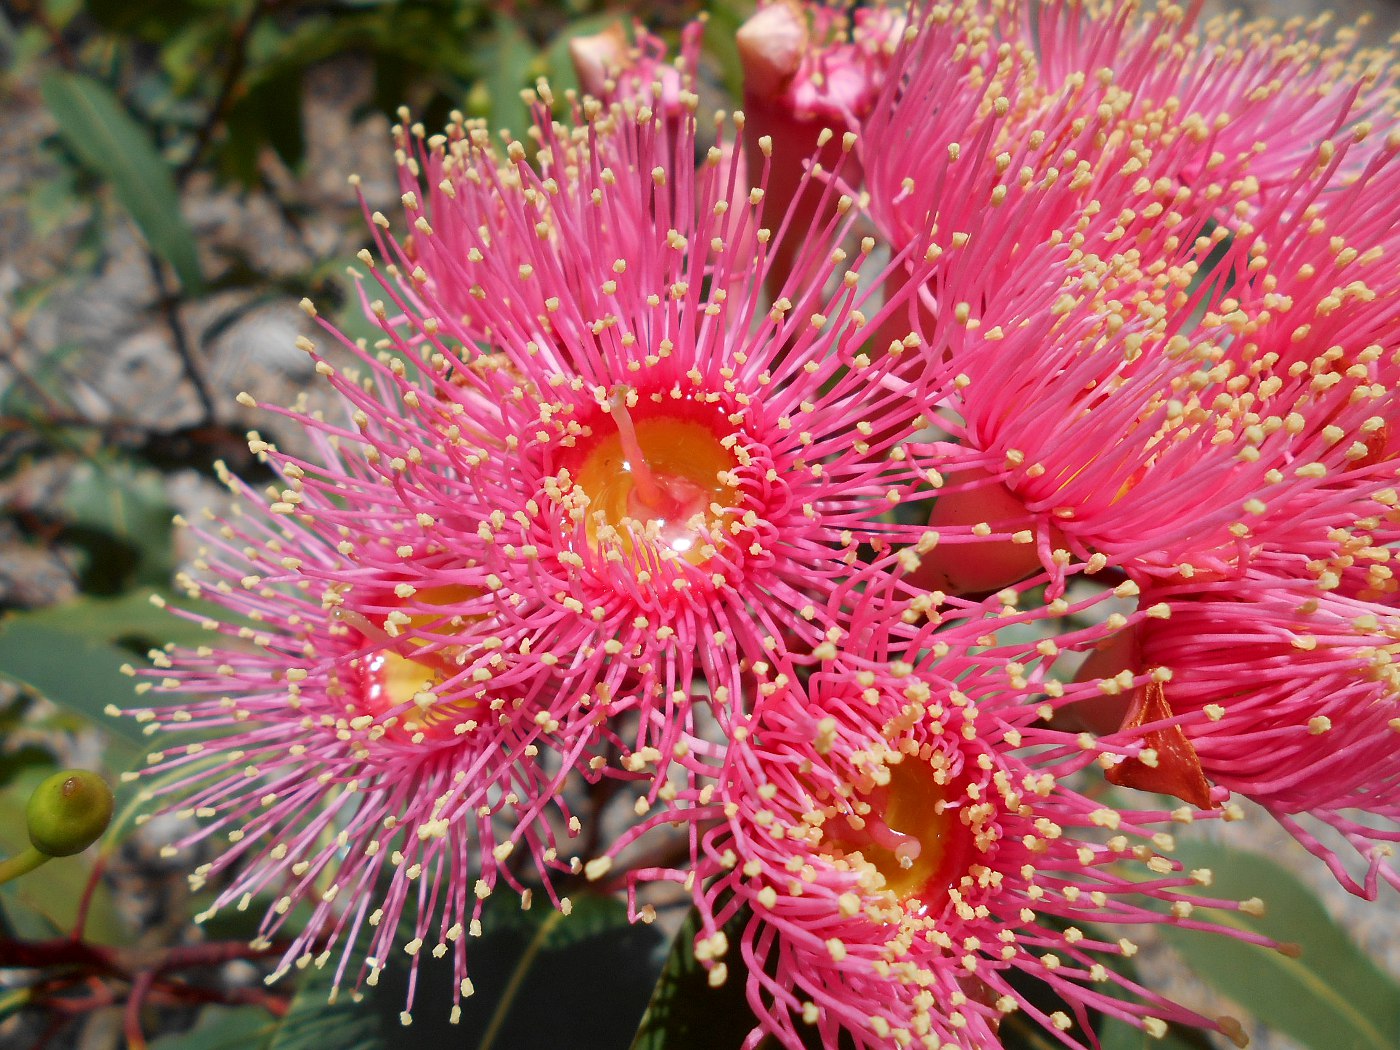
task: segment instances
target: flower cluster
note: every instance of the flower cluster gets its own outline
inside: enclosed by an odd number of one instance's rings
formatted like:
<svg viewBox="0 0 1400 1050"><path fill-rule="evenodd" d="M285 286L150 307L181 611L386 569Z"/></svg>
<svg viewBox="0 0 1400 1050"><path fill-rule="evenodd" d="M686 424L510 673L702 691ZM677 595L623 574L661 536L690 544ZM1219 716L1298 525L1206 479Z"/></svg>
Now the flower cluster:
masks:
<svg viewBox="0 0 1400 1050"><path fill-rule="evenodd" d="M225 614L191 613L218 641L157 654L156 688L181 698L136 713L157 728L206 731L205 739L153 755L151 790L201 822L177 847L219 834L231 843L196 878L218 881L217 907L272 893L265 938L308 904L286 960L334 964L338 981L373 983L392 952L451 954L462 996L483 901L500 886L565 910L582 883L623 877L638 918L652 882L684 885L701 916L696 954L718 984L741 962L755 1033L798 1049L810 1025L825 1045L987 1048L1018 1010L1072 1048L1092 1045L1091 1010L1160 1034L1171 1021L1239 1033L1137 986L1119 963L1136 949L1118 925L1169 923L1240 935L1201 910L1256 907L1197 895L1210 876L1172 861L1173 826L1236 812L1232 792L1264 806L1360 893L1400 879L1382 860L1400 833L1396 587L1389 564L1400 524L1392 437L1400 379L1400 223L1389 204L1400 184L1392 73L1344 39L1196 21L1178 6L955 3L849 12L778 1L740 29L746 112L699 119L696 30L672 65L655 38L611 33L577 42L583 98L537 91L531 136L504 144L480 123L395 127L403 220L372 212L364 304L383 334L373 346L348 340L304 303L324 337L302 340L327 393L324 406L265 407L301 437L294 452L252 436L279 479L267 501L232 479L234 513L198 529L205 548L182 584ZM604 777L632 782L642 817L615 841L599 843L567 801ZM689 848L683 863L627 868L630 847L677 824ZM1366 858L1360 879L1309 824L1319 817ZM1028 976L1069 1004L1048 1014L1023 993ZM1178 796L1170 811L1132 788Z"/></svg>
<svg viewBox="0 0 1400 1050"><path fill-rule="evenodd" d="M1400 373L1394 326L1400 291L1389 258L1400 227L1374 206L1400 179L1400 133L1375 126L1394 117L1393 76L1377 57L1300 35L1268 36L1224 23L1198 28L1173 5L1139 21L1127 7L1093 17L1055 4L1024 12L1022 24L968 6L932 9L906 43L900 72L865 128L866 172L875 220L892 242L924 244L935 261L914 305L929 350L907 378L920 389L941 433L910 455L950 481L931 515L945 555L924 560L918 579L952 591L1047 585L1050 598L1079 578L1119 578L1146 613L1133 638L1105 644L1123 657L1113 669L1098 659L1062 703L1066 707L1125 672L1127 701L1110 715L1099 702L1094 731L1146 738L1171 729L1191 766L1204 761L1205 780L1260 801L1287 822L1306 812L1335 824L1369 858L1371 894L1395 832L1395 692L1386 671L1396 625L1390 557L1397 532L1391 435ZM1335 760L1365 739L1371 749L1365 784L1351 784ZM1305 653L1351 654L1343 683L1324 676ZM1288 655L1286 702L1275 692L1267 709L1256 687L1278 675L1281 643ZM1337 811L1358 806L1383 820L1365 828ZM1084 51L1106 46L1118 56L1111 70ZM1019 557L1011 544L1018 530L1035 540ZM1182 62L1205 47L1212 61ZM906 150L879 147L896 135Z"/></svg>

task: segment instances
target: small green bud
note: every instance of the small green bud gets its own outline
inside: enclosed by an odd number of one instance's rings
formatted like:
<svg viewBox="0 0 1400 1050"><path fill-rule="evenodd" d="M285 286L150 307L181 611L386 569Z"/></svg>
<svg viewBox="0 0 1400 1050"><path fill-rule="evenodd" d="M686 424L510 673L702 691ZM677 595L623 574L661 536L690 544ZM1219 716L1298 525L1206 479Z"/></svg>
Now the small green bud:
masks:
<svg viewBox="0 0 1400 1050"><path fill-rule="evenodd" d="M51 775L39 784L29 798L26 811L28 833L31 845L42 854L53 857L69 856L82 852L102 835L113 817L114 797L106 782L94 773L84 770L64 770Z"/></svg>

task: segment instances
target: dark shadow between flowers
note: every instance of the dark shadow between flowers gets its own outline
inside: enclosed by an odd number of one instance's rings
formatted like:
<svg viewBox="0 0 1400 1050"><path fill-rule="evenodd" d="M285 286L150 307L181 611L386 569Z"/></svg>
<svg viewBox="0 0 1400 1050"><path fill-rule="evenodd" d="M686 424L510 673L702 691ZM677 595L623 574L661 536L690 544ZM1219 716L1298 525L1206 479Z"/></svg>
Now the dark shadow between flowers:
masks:
<svg viewBox="0 0 1400 1050"><path fill-rule="evenodd" d="M630 1044L660 971L664 939L654 927L626 924L624 907L614 899L575 897L573 914L565 918L542 906L523 913L503 897L485 919L483 936L468 945L469 969L475 992L463 1002L460 1023L450 1024L453 978L450 959L435 960L425 951L420 963L411 1027L402 1027L397 1017L408 991L409 967L397 963L385 971L374 998L385 1036L384 1048L455 1047L485 1050L615 1050Z"/></svg>

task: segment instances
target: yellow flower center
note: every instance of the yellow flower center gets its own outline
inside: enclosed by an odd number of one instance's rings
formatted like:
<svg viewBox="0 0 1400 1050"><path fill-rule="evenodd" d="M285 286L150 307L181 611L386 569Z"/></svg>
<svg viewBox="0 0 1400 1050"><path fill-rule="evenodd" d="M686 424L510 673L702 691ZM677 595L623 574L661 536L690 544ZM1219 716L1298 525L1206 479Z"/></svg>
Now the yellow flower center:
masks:
<svg viewBox="0 0 1400 1050"><path fill-rule="evenodd" d="M951 784L941 783L931 764L911 758L887 767L889 782L857 796L870 809L856 818L838 818L827 827L827 855L836 860L858 854L884 877L884 888L904 903L916 900L926 907L938 907L960 875L964 853L965 828L947 805L954 792Z"/></svg>
<svg viewBox="0 0 1400 1050"><path fill-rule="evenodd" d="M595 438L570 465L576 486L589 497L584 526L589 545L596 553L615 545L631 555L639 538L696 566L710 557L710 532L733 502L733 470L737 460L719 435L734 432L718 409L691 401L647 406L632 412L615 396L607 415L594 426Z"/></svg>
<svg viewBox="0 0 1400 1050"><path fill-rule="evenodd" d="M421 732L438 738L451 736L462 717L480 705L475 701L462 699L442 701L436 689L455 674L461 647L447 644L423 652L440 640L450 640L461 627L461 620L444 612L419 609L398 620L393 634L387 628L389 617L377 623L352 612L340 617L368 638L383 637L386 646L350 663L358 682L361 711L377 719L393 718L384 722L397 735L414 736ZM477 589L459 584L419 590L414 597L426 606L451 606L473 599L481 593ZM388 714L400 708L397 717Z"/></svg>

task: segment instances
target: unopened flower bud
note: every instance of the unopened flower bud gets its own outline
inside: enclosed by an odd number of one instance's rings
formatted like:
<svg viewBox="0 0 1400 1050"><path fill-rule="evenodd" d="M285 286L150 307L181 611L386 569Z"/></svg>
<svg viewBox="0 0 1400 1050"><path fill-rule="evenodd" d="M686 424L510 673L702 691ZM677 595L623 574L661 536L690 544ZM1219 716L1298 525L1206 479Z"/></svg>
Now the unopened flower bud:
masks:
<svg viewBox="0 0 1400 1050"><path fill-rule="evenodd" d="M600 99L607 95L607 82L628 64L628 43L625 29L619 21L597 33L577 36L569 41L569 52L581 87L584 92Z"/></svg>
<svg viewBox="0 0 1400 1050"><path fill-rule="evenodd" d="M82 852L102 835L113 817L114 797L107 783L96 774L86 770L63 770L48 777L31 793L26 810L27 828L30 842L40 853L53 857L69 856Z"/></svg>
<svg viewBox="0 0 1400 1050"><path fill-rule="evenodd" d="M747 20L736 32L736 41L745 73L745 87L751 94L773 96L783 91L798 72L810 45L810 37L806 15L798 5L787 3L775 3L761 9Z"/></svg>

